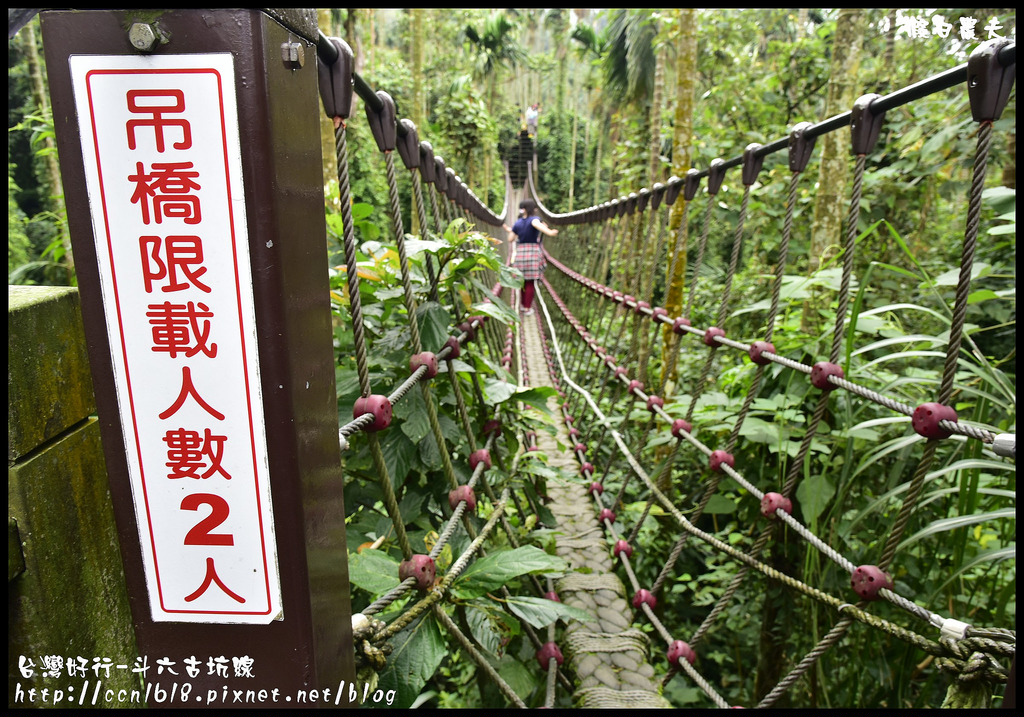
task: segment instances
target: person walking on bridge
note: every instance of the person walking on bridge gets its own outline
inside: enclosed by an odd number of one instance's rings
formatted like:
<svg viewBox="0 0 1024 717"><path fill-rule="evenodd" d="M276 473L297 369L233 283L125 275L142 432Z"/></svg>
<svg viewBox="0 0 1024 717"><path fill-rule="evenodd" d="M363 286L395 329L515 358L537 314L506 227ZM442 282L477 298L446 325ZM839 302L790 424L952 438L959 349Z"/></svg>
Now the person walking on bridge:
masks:
<svg viewBox="0 0 1024 717"><path fill-rule="evenodd" d="M503 224L507 232L509 243L515 241L517 246L514 266L522 271L525 281L521 296L521 305L527 316L534 314L532 305L536 290L535 281L543 276L546 265L542 248L542 239L540 235L556 236L559 230L550 228L539 218L537 203L531 199L524 199L519 205L519 218L511 228Z"/></svg>

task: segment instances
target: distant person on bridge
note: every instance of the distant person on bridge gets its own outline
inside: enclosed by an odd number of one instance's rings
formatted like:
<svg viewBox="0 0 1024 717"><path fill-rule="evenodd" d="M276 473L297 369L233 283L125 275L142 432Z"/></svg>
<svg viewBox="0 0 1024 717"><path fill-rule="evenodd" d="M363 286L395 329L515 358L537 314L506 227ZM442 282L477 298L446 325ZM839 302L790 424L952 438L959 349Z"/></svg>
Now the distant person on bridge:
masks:
<svg viewBox="0 0 1024 717"><path fill-rule="evenodd" d="M514 266L522 271L525 281L521 296L522 307L528 317L534 313L532 305L536 290L535 281L543 276L546 263L543 255L541 234L556 236L559 230L549 228L539 217L537 203L531 199L524 199L520 204L519 218L511 228L503 224L507 232L509 242L516 241L517 246Z"/></svg>
<svg viewBox="0 0 1024 717"><path fill-rule="evenodd" d="M537 133L539 114L539 104L535 103L528 108L525 114L528 133L531 138L535 137Z"/></svg>

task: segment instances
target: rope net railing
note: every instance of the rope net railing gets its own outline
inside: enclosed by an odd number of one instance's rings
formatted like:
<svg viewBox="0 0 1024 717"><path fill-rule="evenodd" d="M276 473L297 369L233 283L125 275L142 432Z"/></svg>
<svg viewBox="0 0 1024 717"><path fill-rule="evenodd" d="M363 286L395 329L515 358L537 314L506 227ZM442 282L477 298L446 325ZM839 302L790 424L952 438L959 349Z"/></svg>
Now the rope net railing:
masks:
<svg viewBox="0 0 1024 717"><path fill-rule="evenodd" d="M728 613L749 572L756 571L836 611L835 624L774 687L759 685L758 706L774 705L856 622L875 627L933 657L938 668L957 675L946 701L950 707L985 703L989 692L1007 679L1007 661L1014 658L1015 633L1008 629L983 627L921 604L912 580L897 573L899 551L921 534L905 537L926 485L948 470L930 471L942 444L978 442L987 467L1008 473L1011 491L1013 465L998 460L1015 458L1015 435L992 426L961 419L952 404L954 396L969 396L956 374L988 362L964 330L993 122L999 117L1012 89L1015 57L1012 40L983 44L965 65L887 96L865 95L850 112L822 122L797 124L785 141L748 146L740 158L712 161L710 167L596 207L562 215L545 210L530 180L528 187L547 221L570 235L552 243L548 259L559 275L544 284L554 308L548 322L558 356L557 374L574 389L565 414L589 425L576 447L598 513L635 592L633 600L667 644L671 674L684 671L715 705L727 706L707 680L693 673L694 649ZM889 396L896 383L872 388L869 372L849 380L841 364L849 367L866 284L856 287L853 269L857 246L866 234L859 229L864 178L886 111L966 81L977 139L960 267L952 309L948 308L949 332L936 399L916 406ZM876 563L858 565L793 516L801 480L813 476L815 436L847 410L855 396L899 415L864 421L860 427L910 422L915 433L895 440L896 449L908 452L923 441L910 480L882 498L900 501ZM841 271L827 361L777 354L772 335L778 326L799 181L813 150L814 138L850 126L855 175L840 253ZM788 148L789 181L785 219L762 338L746 342L727 337L723 327L736 314L732 289L744 238L749 202L766 156ZM803 437L789 461L780 461L780 485L759 489L746 475L762 473L760 466L741 466L737 446L760 399L762 385L795 381L784 369L808 375L818 400L804 401ZM739 569L688 641L674 639L654 611L663 590L692 536L732 558ZM724 279L717 296L699 286L715 204L728 168L742 167L743 196ZM844 574L861 601L855 605L775 569L771 538L786 540L795 534ZM679 240L686 234L688 205L708 178L701 233L684 313L676 317L655 304L655 267L667 265L666 287L688 248ZM742 551L696 525L729 483L758 501L765 527L745 526ZM714 366L730 361L721 346L746 353L754 370L741 406L722 423L721 411L705 410L725 396L707 397ZM640 584L630 562L638 536L654 510L661 529L674 522L679 537L671 551L660 568L649 589ZM683 355L700 366L688 391L677 393L669 378ZM681 195L684 201L675 241L665 239L670 208ZM657 390L647 393L660 339L664 360ZM863 609L877 599L888 603L897 611L881 617ZM684 511L666 494L683 493L691 505ZM701 358L686 336L699 336L706 347ZM1012 507L983 517L1013 521ZM628 504L638 516L630 527L621 517ZM911 629L897 624L901 612L914 618ZM904 336L874 347L912 342L918 337ZM695 296L718 308L702 312ZM699 312L708 323L705 329L692 325ZM1014 398L1010 389L1008 426L1012 426ZM830 402L837 388L851 397ZM686 475L700 472L705 465L703 484ZM866 539L858 553L878 548ZM655 468L644 469L645 453ZM629 491L634 477L643 485ZM714 416L701 426L701 414ZM615 498L604 491L617 486Z"/></svg>
<svg viewBox="0 0 1024 717"><path fill-rule="evenodd" d="M395 689L406 707L449 652L441 632L450 638L451 650L469 658L491 682L504 702L520 708L555 704L557 690L572 690L551 639L556 619L582 615L547 598L542 576L564 572L565 563L526 543L544 490L530 471L519 470L525 424L518 416L517 401L539 402L549 394L518 388L513 309L501 299L502 284L516 279L492 235L504 219L483 204L405 118L400 120L392 97L369 87L352 69L352 52L342 40L322 37L317 50L324 112L334 121L344 264L338 271L339 289L334 304L351 328L351 354L343 364L338 404L344 405L345 384L354 392L351 420L344 420L338 436L363 504L352 521L371 540L350 558L350 580L373 598L353 595L355 648L361 680ZM350 186L348 132L354 94L363 100L366 119L383 160L389 194L388 215L393 243L358 241ZM516 673L518 691L501 673L501 641L521 632L547 678L534 684ZM418 237L405 232L395 157L396 149L411 182L411 209L421 229ZM409 356L407 373L380 359L384 352ZM404 314L382 321L387 301L400 298ZM377 479L377 499L366 500L371 475ZM518 583L534 596L513 594L508 587ZM434 477L443 481L445 497Z"/></svg>
<svg viewBox="0 0 1024 717"><path fill-rule="evenodd" d="M988 460L1014 455L1014 435L979 422L962 420L951 406L964 342L975 352L964 326L991 128L1012 88L1013 44L989 44L965 67L886 97L863 97L852 112L815 125L799 124L785 141L747 148L743 156L606 204L565 215L544 212L549 222L567 228L549 262L558 272L538 295L540 341L550 342L548 376L531 381L513 289L521 280L497 234L510 212L511 186L501 216L488 209L398 111L393 100L353 72L352 52L343 41L321 36L317 54L324 111L334 121L344 264L337 269L334 305L340 316L339 406L353 411L338 431L346 465L351 532L368 540L350 557L350 578L363 592L353 596L355 648L361 680L405 691L406 707L452 649L471 660L503 703L520 707L568 704L575 684L556 642L558 621L585 623L592 616L558 602L553 580L570 572L565 562L536 546L552 533L544 481L586 481L596 516L633 591L632 606L645 615L644 626L666 643L664 685L680 673L714 706L729 707L720 686L698 668L697 647L714 636L757 574L834 613L835 623L782 679L754 699L758 707L776 704L856 622L912 645L956 678L948 702L963 706L1008 678L1005 662L1014 656L1015 632L958 620L913 594L913 583L892 576L940 444L977 441ZM979 119L978 149L963 256L937 400L915 407L862 376L846 378L856 325L845 318L861 297L851 297L862 179L886 109L964 81L985 75ZM815 434L835 418L834 392L864 399L911 421L918 436L891 449L909 452L925 441L876 565L859 565L848 557L850 545L819 536L821 525L795 518L794 502L815 462ZM812 363L774 348L798 182L820 134L854 127L855 179L843 245L841 280L828 360ZM733 292L751 194L765 157L788 147L792 176L764 337L748 342L730 339L723 328L736 313ZM737 459L764 385L778 385L785 370L806 375L820 393L802 422L807 427L777 490L765 489ZM391 241L360 241L350 188L348 134L354 94L360 98L387 177ZM681 579L678 564L695 571L695 542L737 566L712 608L686 641L674 633L663 612ZM744 195L721 293L698 291L716 199L728 169L743 167ZM686 261L686 211L705 177L709 180L701 234L684 313L676 317L655 304L657 267ZM746 353L756 367L741 409L726 422L705 420L716 364L725 365L722 347ZM834 576L817 586L777 568L773 546L795 535L851 579L857 596L835 596ZM723 538L713 528L725 487L756 499L768 523ZM580 475L545 468L538 459L537 431L550 421L566 425ZM678 537L665 559L633 553L654 523ZM527 678L502 658L505 644L521 644L519 659L533 652L540 672ZM399 181L405 181L419 235L406 234ZM683 361L700 360L687 336L698 335L706 346L700 370L693 377ZM682 197L683 229L670 231L669 210ZM523 408L549 403L563 401L550 419ZM693 456L707 462L708 473L695 482L683 476L701 473ZM874 599L889 605L891 612L867 610ZM643 584L654 560L660 565L648 587ZM709 319L708 329L694 327L696 316ZM537 197L529 170L526 191ZM396 167L396 150L407 176Z"/></svg>

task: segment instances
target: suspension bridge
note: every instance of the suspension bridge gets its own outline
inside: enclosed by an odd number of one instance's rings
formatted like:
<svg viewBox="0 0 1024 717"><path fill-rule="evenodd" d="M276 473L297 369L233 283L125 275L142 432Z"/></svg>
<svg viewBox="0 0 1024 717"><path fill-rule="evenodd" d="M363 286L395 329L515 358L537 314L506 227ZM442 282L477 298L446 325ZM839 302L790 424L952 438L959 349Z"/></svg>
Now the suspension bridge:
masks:
<svg viewBox="0 0 1024 717"><path fill-rule="evenodd" d="M493 217L464 186L445 186L441 173L430 167L429 145L417 145L414 126L389 141L374 133L388 163L396 237L403 234L389 150L396 147L413 177L421 226L429 226L417 172L427 182L439 232L450 215L434 203L434 186L471 220L488 228L510 220L521 196L539 201L545 221L570 230L570 237L549 241L548 260L556 275L543 280L542 311L507 329L502 362L524 386L556 386L559 398L549 401L558 428L554 437L533 431L525 436L527 451L538 450L576 479L550 485L547 497L555 522L557 554L587 573L570 572L541 594L591 612L593 622L571 621L559 640L531 635L549 677L544 706L554 707L557 689L572 681L572 702L582 707L669 707L658 686L676 674L698 686L711 705L731 707L700 672L695 652L733 604L732 598L745 580L772 580L833 609L833 627L755 706L770 707L857 623L914 644L957 678L948 705L966 704L964 675L1001 682L1013 657L1014 631L994 626L974 626L932 610L897 592L889 573L939 444L954 435L983 443L996 455L1014 458L1014 437L960 422L950 406L960 348L992 122L999 115L988 98L970 97L978 125L978 145L960 276L944 370L936 401L914 407L845 378L840 364L845 341L855 336L846 324L863 177L886 110L991 71L1002 49L992 45L973 56L969 66L886 96L864 95L849 113L823 122L798 124L786 138L768 145L749 145L743 154L610 202L564 215L546 210L533 182L531 151L518 148L508 173L506 212ZM794 516L792 499L812 441L836 389L908 417L923 443L913 477L880 555L873 563L859 565L814 534ZM796 190L818 135L852 130L855 173L843 251L843 274L828 360L807 364L775 353L772 342L792 231ZM792 179L764 334L748 343L729 338L725 329L734 302L730 289L742 243L749 199L766 157L785 150ZM802 373L820 395L806 420L804 438L781 486L759 486L748 481L733 455L768 366ZM671 635L656 613L659 600L674 599L662 589L687 545L698 540L732 557L739 567L724 593L691 634ZM668 207L682 196L688 209L706 178L708 184L702 233L685 313L675 317L653 303L656 267L679 262L679 242L666 241ZM725 349L745 353L757 368L747 396L726 440L716 444L700 439L692 421L701 395L714 382L716 359ZM731 168L742 170L743 201L723 292L702 297L698 281L716 195ZM851 595L832 595L777 571L762 555L782 523L849 575ZM731 480L750 501L759 501L764 523L751 544L737 547L696 526L707 503ZM378 630L376 640L385 640L430 606L458 643L499 686L512 705L526 706L436 604L472 549L463 554L437 586L393 623ZM635 539L656 506L680 536L668 555L655 557L664 564L653 585L640 584L632 567ZM659 341L665 341L673 365L684 342L704 343L706 358L695 385L668 396L665 370L655 389L647 362ZM491 452L501 451L490 436L482 453L471 454L472 478L462 488L446 463L454 512L428 558L435 561L451 528L476 506L472 491L482 486L492 501L495 495L485 478ZM499 355L502 338L483 315L464 323L459 343L482 332L481 348ZM354 243L345 236L352 321L361 323ZM707 459L704 475L681 476L674 467L679 453L690 451ZM718 304L714 326L695 327L690 319L695 300ZM671 436L669 458L658 462L646 448L650 435L659 431ZM364 96L371 123L393 111L385 94ZM404 522L388 489L382 458L375 458L397 535ZM381 424L379 408L368 411L341 430L345 437L360 426ZM416 315L402 239L398 239L409 316ZM868 608L876 600L893 604L905 619L882 617ZM685 511L665 493L700 495L695 509ZM626 501L646 501L640 516L619 517ZM364 397L373 400L364 357L359 368ZM435 375L432 366L414 369L408 382ZM344 125L338 129L338 166L344 166ZM394 592L426 586L423 580L409 577ZM503 492L487 529L510 498ZM612 265L619 287L602 284ZM378 402L383 408L400 398L401 389ZM391 594L361 612L371 617ZM421 347L412 321L412 346L418 355ZM449 377L458 396L458 379L449 362ZM647 333L647 350L641 354L639 337ZM402 545L407 561L421 558ZM666 401L674 401L681 410L666 412ZM439 446L445 439L431 416ZM447 348L428 360L446 359ZM636 628L646 620L653 633ZM990 93L1009 93L1008 84Z"/></svg>
<svg viewBox="0 0 1024 717"><path fill-rule="evenodd" d="M689 707L798 707L822 657L844 652L844 637L861 629L911 647L920 671L937 671L947 677L946 707L987 706L996 694L1013 707L1015 625L980 624L923 599L914 576L899 572L902 551L936 463L951 445L977 444L985 461L1014 466L1016 436L957 415L958 371L970 340L965 328L991 136L1013 87L1016 45L1010 40L983 43L966 64L887 95L865 94L844 114L779 130L781 138L604 203L562 215L547 208L533 178L544 172L525 137L506 168L506 200L500 216L485 206L409 120L398 117L394 99L353 72L352 51L343 41L320 34L315 45L322 108L335 123L344 290L334 301L346 320L358 388L351 418L337 432L343 464L367 453L388 525L368 551L349 550L354 559L391 548L402 557L369 600L353 597L352 651L360 680L387 688L387 679L426 680L425 667L409 657L424 629L472 663L502 697L498 707L675 707L665 687L677 680L693 691ZM847 375L863 287L853 277L864 180L886 113L944 90L967 92L977 137L958 277L934 399L913 406L869 374ZM841 245L837 305L818 357L778 350L791 241L798 228L797 195L817 139L835 131L851 135L853 179ZM903 489L892 495L886 535L836 536L802 515L798 490L817 468L815 436L847 429L839 404L872 403L892 421L910 425L899 446L911 455ZM395 348L367 312L368 288L352 212L348 134L358 96L387 174L390 219L405 320L400 339L410 361L402 375L382 378L373 356ZM804 632L802 655L786 655L777 679L744 705L723 697L722 666L701 659L733 626L729 616L752 609L738 599L752 590L828 616L811 631L796 613L780 630ZM777 257L757 297L735 290L751 198L762 188L768 160L788 167L784 229L777 240ZM547 269L531 316L519 311L513 253L503 229L523 197L537 201L542 219L561 232L545 244ZM753 414L764 411L766 387L799 385L803 399L783 422L801 438L767 473L742 461ZM436 445L437 467L426 483L432 510L408 516L414 492L389 450L388 435L407 421L415 400L420 440ZM445 273L476 254L471 242L445 248L442 239L455 219L492 238L501 260L444 297ZM743 194L723 281L707 289L708 243L723 186ZM669 314L659 272L672 276L687 251L668 215L682 202L682 226L699 239L681 314ZM523 632L538 687L525 694L501 665L498 626L514 623ZM773 546L796 540L831 568L820 583L811 584L774 557ZM742 403L725 418L705 407L716 405L715 385L741 371L751 377ZM735 515L754 518L730 536L719 532L713 505L727 494L743 506ZM765 320L757 335L732 335L735 311L764 297ZM483 592L503 614L482 625L449 608ZM406 173L420 237L408 235L398 186ZM454 320L439 338L423 307L444 304ZM712 581L714 600L679 605L696 594L673 586ZM640 546L651 530L671 537L663 554L651 554ZM889 674L915 670L914 664L881 665ZM495 367L489 384L471 366ZM875 655L847 655L844 659L870 661ZM512 591L520 578L526 594Z"/></svg>

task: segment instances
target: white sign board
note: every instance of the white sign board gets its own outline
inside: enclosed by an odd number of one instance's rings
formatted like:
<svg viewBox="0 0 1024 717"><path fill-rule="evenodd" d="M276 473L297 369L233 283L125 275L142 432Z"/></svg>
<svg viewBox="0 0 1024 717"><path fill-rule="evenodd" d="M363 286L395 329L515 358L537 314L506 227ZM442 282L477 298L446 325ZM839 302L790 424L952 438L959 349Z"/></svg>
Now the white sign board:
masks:
<svg viewBox="0 0 1024 717"><path fill-rule="evenodd" d="M70 61L113 370L153 618L157 622L241 623L264 624L283 617L271 499L241 165L233 59L228 53L171 56L71 56Z"/></svg>

